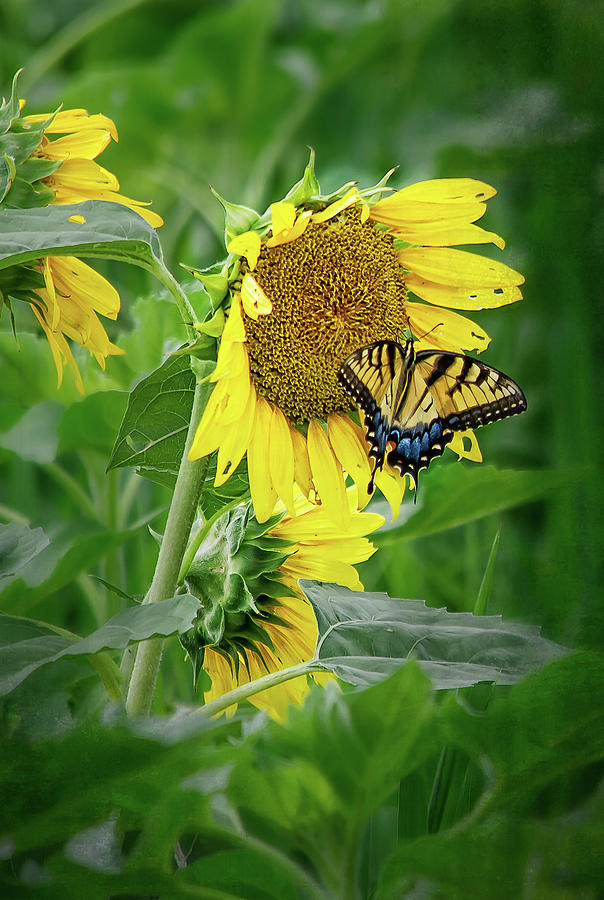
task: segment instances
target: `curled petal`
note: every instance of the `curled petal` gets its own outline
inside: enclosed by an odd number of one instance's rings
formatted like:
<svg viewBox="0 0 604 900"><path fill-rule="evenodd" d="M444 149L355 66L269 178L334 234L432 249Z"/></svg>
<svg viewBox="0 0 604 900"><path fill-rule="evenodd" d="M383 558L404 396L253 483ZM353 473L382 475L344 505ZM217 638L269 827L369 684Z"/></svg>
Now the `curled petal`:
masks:
<svg viewBox="0 0 604 900"><path fill-rule="evenodd" d="M479 463L483 461L483 458L476 435L471 429L463 432L456 432L447 448L458 454L459 461L463 458ZM469 446L465 443L469 440Z"/></svg>

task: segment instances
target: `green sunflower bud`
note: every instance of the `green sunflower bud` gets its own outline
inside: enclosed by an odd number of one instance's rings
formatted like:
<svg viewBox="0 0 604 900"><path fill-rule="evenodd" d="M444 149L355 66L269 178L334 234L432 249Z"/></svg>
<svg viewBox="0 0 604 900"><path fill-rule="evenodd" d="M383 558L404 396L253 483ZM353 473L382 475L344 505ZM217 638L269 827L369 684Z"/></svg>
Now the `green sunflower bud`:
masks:
<svg viewBox="0 0 604 900"><path fill-rule="evenodd" d="M265 627L266 623L284 625L275 611L281 598L295 595L283 582L280 568L291 553L291 544L270 535L270 531L283 517L278 514L260 525L253 515L250 502L226 513L213 524L200 547L185 579L188 590L201 601L201 608L191 630L181 637L181 642L193 663L195 684L203 665L205 651L208 646L230 660L237 674L240 657L245 661L250 650L262 655L261 645L273 649L272 641Z"/></svg>

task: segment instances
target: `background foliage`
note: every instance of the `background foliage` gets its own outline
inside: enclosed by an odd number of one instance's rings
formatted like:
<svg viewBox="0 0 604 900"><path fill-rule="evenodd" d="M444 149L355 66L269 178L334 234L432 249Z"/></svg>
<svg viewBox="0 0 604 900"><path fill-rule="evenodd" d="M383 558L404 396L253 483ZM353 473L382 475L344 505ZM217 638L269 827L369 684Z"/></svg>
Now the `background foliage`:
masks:
<svg viewBox="0 0 604 900"><path fill-rule="evenodd" d="M418 506L405 505L400 528L383 533L380 552L361 568L365 587L460 612L473 610L496 533L501 529L488 610L542 628L546 637L574 648L600 652L604 641L601 583L602 489L597 377L602 328L600 289L603 239L601 168L604 24L596 2L497 0L368 3L301 0L53 2L5 0L0 9L0 79L6 94L14 69L25 67L20 89L31 112L82 106L114 117L121 137L101 161L118 174L124 194L150 199L167 222L160 234L168 266L177 275L179 261L201 268L223 255L221 210L208 186L231 200L263 207L297 181L312 145L325 190L350 179L371 185L397 163L396 186L437 176L471 175L499 188L484 225L509 239L504 260L527 275L523 304L476 315L495 340L484 358L516 378L528 394L529 412L483 433L486 460L501 469L550 471L493 487L483 469L441 461L425 476ZM355 849L361 896L457 896L596 897L602 874L595 850L601 825L602 710L596 705L601 678L598 652L559 661L517 687L470 701L487 710L485 719L470 718L452 697L433 699L418 671L404 670L382 685L323 704L318 696L283 729L250 716L196 734L166 739L167 730L133 736L123 723L103 732L95 717L104 693L89 670L72 658L34 675L3 703L7 789L12 797L4 827L14 827L32 897L44 865L72 893L190 896L187 885L208 886L199 896L318 896L300 875L308 859L331 876L334 895L347 896L344 855L331 845L339 833ZM105 472L130 388L185 339L183 326L160 285L140 269L104 262L102 269L121 289L124 310L111 335L128 353L109 360L105 376L81 358L88 397L80 399L69 379L58 393L49 348L32 330L28 311L17 313L18 345L6 316L0 319L0 509L4 521L44 528L54 544L23 591L3 585L2 609L87 635L127 603L103 584L115 584L130 597L145 593L157 553L146 526L161 532L169 491L124 469ZM166 654L155 712L170 713L174 703L195 702L190 674L174 641ZM61 744L40 743L27 763L15 741L61 736ZM175 839L192 861L170 876ZM119 846L115 814L119 806L126 843ZM349 761L341 772L330 767L330 754ZM371 709L382 709L379 735ZM359 796L370 783L373 799Z"/></svg>

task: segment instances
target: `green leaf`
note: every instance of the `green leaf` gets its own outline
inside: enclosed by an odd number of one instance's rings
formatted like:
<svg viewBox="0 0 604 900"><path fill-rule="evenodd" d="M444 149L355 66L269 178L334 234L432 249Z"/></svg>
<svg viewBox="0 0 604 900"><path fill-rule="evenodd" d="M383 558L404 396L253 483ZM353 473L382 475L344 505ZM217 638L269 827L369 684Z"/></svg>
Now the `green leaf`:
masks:
<svg viewBox="0 0 604 900"><path fill-rule="evenodd" d="M80 573L89 569L110 550L123 544L136 531L114 532L106 529L97 522L81 518L74 518L48 529L50 543L33 557L27 566L20 569L10 583L0 584L2 606L5 611L21 615L29 611L37 603L70 582Z"/></svg>
<svg viewBox="0 0 604 900"><path fill-rule="evenodd" d="M301 585L313 606L319 627L317 656L324 666L346 682L357 685L367 685L381 680L410 658L415 658L436 689L463 688L485 681L510 685L553 659L569 653L567 649L541 636L539 629L525 625L504 623L500 616L475 616L470 613L452 613L444 609L432 609L420 600L392 599L387 594L355 592L339 586L301 580Z"/></svg>
<svg viewBox="0 0 604 900"><path fill-rule="evenodd" d="M49 539L42 528L31 529L25 526L14 523L0 524L0 591L11 581L18 576L22 570L31 563L33 559L49 545Z"/></svg>
<svg viewBox="0 0 604 900"><path fill-rule="evenodd" d="M539 500L569 481L570 473L564 471L548 470L523 471L515 470L498 470L489 466L444 466L436 469L422 482L418 496L417 509L408 507L409 515L405 521L398 520L383 527L373 538L380 546L437 533L512 507Z"/></svg>
<svg viewBox="0 0 604 900"><path fill-rule="evenodd" d="M128 403L108 468L132 466L177 474L181 460L192 410L195 376L191 370L188 357L170 357L157 369L138 383L129 396Z"/></svg>
<svg viewBox="0 0 604 900"><path fill-rule="evenodd" d="M457 703L446 704L440 716L443 733L487 770L489 787L472 815L451 829L400 844L384 870L378 900L394 900L409 895L427 879L431 885L431 897L453 900L507 900L512 897L537 897L555 900L597 896L604 874L600 845L604 837L604 793L601 787L587 799L570 794L570 808L563 814L541 818L539 800L550 785L562 791L573 773L584 772L589 785L594 786L594 766L604 762L604 709L597 702L604 675L604 657L594 654L577 654L555 662L518 685L481 715L470 714Z"/></svg>
<svg viewBox="0 0 604 900"><path fill-rule="evenodd" d="M200 607L199 600L187 593L155 603L130 608L113 617L99 629L84 639L78 640L56 633L42 622L37 625L29 624L30 631L38 633L34 636L15 640L15 630L22 631L25 626L23 619L7 616L0 616L0 644L2 651L0 658L0 696L10 693L27 677L42 666L56 662L64 657L92 655L111 649L123 649L130 644L160 635L166 637L173 634L180 634L189 629Z"/></svg>
<svg viewBox="0 0 604 900"><path fill-rule="evenodd" d="M114 202L90 200L82 203L67 205L53 205L40 209L0 209L0 268L50 255L67 255L116 259L151 269L163 266L163 256L157 233L140 215L129 208ZM86 222L70 221L72 216L83 216Z"/></svg>
<svg viewBox="0 0 604 900"><path fill-rule="evenodd" d="M47 401L31 407L9 431L0 436L0 446L13 451L23 459L40 464L52 462L56 457L58 442L57 428L64 410L63 404L53 401Z"/></svg>

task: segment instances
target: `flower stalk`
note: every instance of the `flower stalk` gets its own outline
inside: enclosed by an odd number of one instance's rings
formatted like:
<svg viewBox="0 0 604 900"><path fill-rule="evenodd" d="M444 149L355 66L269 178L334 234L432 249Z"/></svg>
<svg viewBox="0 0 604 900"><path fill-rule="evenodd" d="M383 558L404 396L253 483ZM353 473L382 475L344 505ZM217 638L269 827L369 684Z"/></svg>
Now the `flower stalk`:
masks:
<svg viewBox="0 0 604 900"><path fill-rule="evenodd" d="M207 459L192 462L187 457L199 420L207 387L201 383L196 385L193 408L183 455L153 578L150 588L143 602L148 603L157 602L174 596L177 588L180 570L195 517L208 463ZM148 715L150 711L163 649L163 639L156 638L139 643L130 681L126 702L126 709L129 715Z"/></svg>

